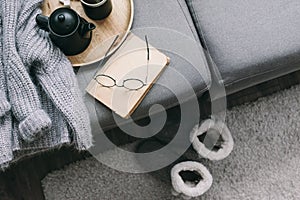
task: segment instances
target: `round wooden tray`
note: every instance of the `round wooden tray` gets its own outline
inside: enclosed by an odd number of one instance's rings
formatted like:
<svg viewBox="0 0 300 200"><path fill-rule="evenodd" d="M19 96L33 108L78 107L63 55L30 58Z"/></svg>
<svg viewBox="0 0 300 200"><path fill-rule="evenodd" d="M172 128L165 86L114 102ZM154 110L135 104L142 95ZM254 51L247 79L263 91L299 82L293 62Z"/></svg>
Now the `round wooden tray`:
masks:
<svg viewBox="0 0 300 200"><path fill-rule="evenodd" d="M87 17L83 9L79 0L71 0L71 8L75 10L81 17L85 18L88 22L92 22L96 25L96 29L93 30L93 34L91 43L87 49L83 52L77 55L68 57L74 67L85 66L99 61L104 58L106 52L110 46L117 35L119 36L108 56L116 50L123 42L126 38L131 28L133 20L134 11L133 0L112 0L113 8L112 12L106 19L102 20L93 20ZM56 9L64 6L57 0L45 0L42 9L44 14L48 16Z"/></svg>

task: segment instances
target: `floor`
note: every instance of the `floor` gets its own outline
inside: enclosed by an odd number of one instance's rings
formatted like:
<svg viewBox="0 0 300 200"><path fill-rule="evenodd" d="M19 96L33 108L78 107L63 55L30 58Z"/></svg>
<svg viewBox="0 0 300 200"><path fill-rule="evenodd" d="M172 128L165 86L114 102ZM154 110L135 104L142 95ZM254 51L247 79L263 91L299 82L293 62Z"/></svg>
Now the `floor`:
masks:
<svg viewBox="0 0 300 200"><path fill-rule="evenodd" d="M191 148L181 156L178 162L186 160L199 162L205 166L213 177L213 183L208 192L192 200L265 200L269 199L276 200L300 200L300 136L299 132L300 128L300 84L289 89L283 90L251 102L228 109L226 113L226 123L232 135L234 142L234 149L227 158L219 161L211 161L207 159L200 158L195 151ZM98 155L101 160L90 158L70 164L62 169L49 173L42 181L43 189L46 199L57 200L83 200L87 199L116 200L183 200L172 196L171 191L172 187L170 173L173 165L151 173L127 173L121 170L135 169L144 170L158 162L156 158L166 159L171 152L154 155L150 163L137 156L132 157L124 155L120 148L116 148ZM140 149L140 142L136 142L120 147L124 150L132 152ZM153 141L144 147L142 152L155 151L150 147L160 147L165 145ZM173 129L174 125L162 132L176 133L177 129ZM184 123L177 122L182 126ZM205 138L206 142L210 138ZM113 167L108 167L107 164Z"/></svg>
<svg viewBox="0 0 300 200"><path fill-rule="evenodd" d="M68 164L88 156L88 153L78 153L72 148L62 147L61 149L41 154L34 157L25 159L17 164L13 165L10 169L5 172L0 173L0 200L17 200L22 199L27 200L39 200L44 199L41 185L41 181L51 170L59 169ZM228 99L228 106L231 107L235 105L239 105L245 102L253 101L260 97L268 95L276 91L287 88L293 85L300 83L300 71L293 73L268 82L263 83L229 96ZM120 140L118 134L119 130L114 130L109 133L110 139L120 144L124 143L132 138L125 137Z"/></svg>

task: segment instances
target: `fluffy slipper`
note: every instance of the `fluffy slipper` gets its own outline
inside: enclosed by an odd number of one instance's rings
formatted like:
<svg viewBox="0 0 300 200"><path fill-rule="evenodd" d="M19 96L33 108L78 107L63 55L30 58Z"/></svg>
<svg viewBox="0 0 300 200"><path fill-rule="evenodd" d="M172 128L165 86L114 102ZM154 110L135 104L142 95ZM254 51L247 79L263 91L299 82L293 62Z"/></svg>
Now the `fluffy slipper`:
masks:
<svg viewBox="0 0 300 200"><path fill-rule="evenodd" d="M171 173L171 178L172 184L174 191L173 190L173 195L177 195L182 194L185 199L188 199L193 197L197 197L202 195L207 191L208 191L212 184L213 180L212 176L208 170L205 166L198 162L190 161L186 161L188 162L183 162L179 163L172 168Z"/></svg>
<svg viewBox="0 0 300 200"><path fill-rule="evenodd" d="M190 140L194 149L200 157L209 159L210 160L221 160L227 157L232 152L234 143L230 132L228 128L224 123L220 122L216 122L210 119L208 119L202 123L200 127L198 126L194 127L190 135Z"/></svg>

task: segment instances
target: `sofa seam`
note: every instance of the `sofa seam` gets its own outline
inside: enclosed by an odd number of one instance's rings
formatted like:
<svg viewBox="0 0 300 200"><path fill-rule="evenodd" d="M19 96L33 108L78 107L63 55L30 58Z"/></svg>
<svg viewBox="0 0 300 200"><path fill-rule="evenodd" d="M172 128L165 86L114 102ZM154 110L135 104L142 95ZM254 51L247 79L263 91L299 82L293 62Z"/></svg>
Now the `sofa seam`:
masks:
<svg viewBox="0 0 300 200"><path fill-rule="evenodd" d="M279 67L278 69L273 69L269 70L259 73L254 74L243 78L241 78L237 80L230 82L226 84L225 83L225 87L227 87L232 86L232 85L245 80L251 78L267 74L268 73L278 71Z"/></svg>
<svg viewBox="0 0 300 200"><path fill-rule="evenodd" d="M202 45L201 38L202 37L200 37L196 27L195 28L195 23L191 15L189 7L186 2L185 0L184 1L185 4L189 13L190 18L192 23L194 23L191 25L188 19L187 13L184 10L182 6L182 5L179 0L177 0L177 2L179 5L182 12L185 17L186 21L187 22L191 32L196 42L200 42L200 45L197 46L201 47L202 52L204 48ZM210 85L211 85L212 79L211 72L208 67L209 66L205 65L205 72L208 74L208 78L211 80L208 80L209 84ZM206 55L203 55L205 59L206 63L207 64L208 64L207 59L205 56ZM209 90L210 86L207 86L207 90ZM193 28L192 27L193 24ZM194 28L194 30L192 29Z"/></svg>
<svg viewBox="0 0 300 200"><path fill-rule="evenodd" d="M179 0L177 0L178 4L179 4L180 8L184 15L190 29L193 35L194 39L198 40L196 39L200 40L198 35L199 34L195 34L195 32L196 30L196 33L197 33L196 29L195 30L194 32L193 30L191 26L192 26L189 22L187 15L184 11L182 6ZM192 20L193 24L194 28L195 28L195 25L193 21ZM185 1L184 1L186 5L187 5ZM189 12L189 9L188 10Z"/></svg>
<svg viewBox="0 0 300 200"><path fill-rule="evenodd" d="M203 33L201 27L197 27L197 23L198 24L195 20L192 14L193 13L195 13L195 11L193 7L194 6L189 6L189 3L188 5L187 0L184 0L186 5L187 5L188 10L190 14L191 19L195 28L196 33L198 38L199 38L201 46L203 47L201 48L207 49L207 46L204 38L202 33ZM195 16L197 20L198 22L199 20L199 19L197 15L195 15ZM200 33L199 31L200 29Z"/></svg>

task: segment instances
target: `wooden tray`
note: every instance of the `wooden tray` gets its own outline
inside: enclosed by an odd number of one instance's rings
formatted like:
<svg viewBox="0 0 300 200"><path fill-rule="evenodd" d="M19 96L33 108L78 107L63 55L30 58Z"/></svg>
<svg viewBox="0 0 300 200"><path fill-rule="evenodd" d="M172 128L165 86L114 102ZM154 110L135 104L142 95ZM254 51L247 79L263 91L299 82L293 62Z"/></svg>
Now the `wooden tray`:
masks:
<svg viewBox="0 0 300 200"><path fill-rule="evenodd" d="M120 35L118 39L113 48L108 56L112 53L123 43L127 36L131 28L133 20L134 11L133 0L112 0L113 8L112 12L106 19L102 20L92 20L86 16L79 0L71 0L71 8L77 11L78 14L89 22L95 23L96 28L93 32L92 40L90 45L85 51L80 54L73 56L68 56L69 59L74 67L85 66L99 61L104 58L106 52L114 40L116 35ZM56 9L64 6L57 0L45 0L43 6L43 14L48 16Z"/></svg>

